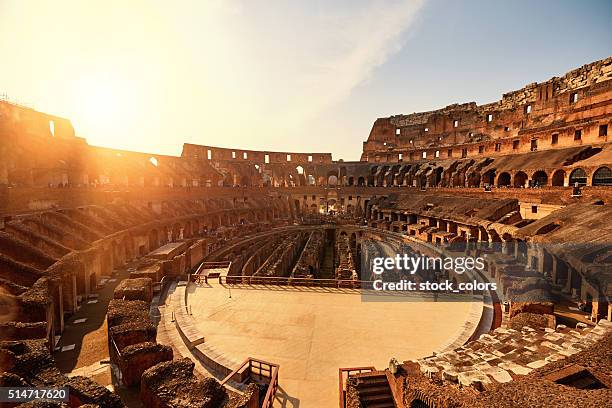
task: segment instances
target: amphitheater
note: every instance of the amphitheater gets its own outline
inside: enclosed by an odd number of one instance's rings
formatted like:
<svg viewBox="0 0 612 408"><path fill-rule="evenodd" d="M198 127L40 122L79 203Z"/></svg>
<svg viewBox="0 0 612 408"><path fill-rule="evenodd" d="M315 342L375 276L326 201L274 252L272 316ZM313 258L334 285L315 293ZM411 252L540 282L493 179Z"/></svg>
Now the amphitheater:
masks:
<svg viewBox="0 0 612 408"><path fill-rule="evenodd" d="M0 387L63 387L69 391L68 401L6 404L12 407L306 407L603 407L612 401L612 146L612 56L503 95L499 101L479 106L473 102L450 105L437 110L375 119L359 161L333 160L330 153L258 151L185 144L179 157L94 147L75 134L71 121L0 100ZM483 256L486 268L476 276L432 268L420 270L414 279L460 282L477 280L496 284L495 290L464 293L377 291L369 264L372 258L398 253L432 256ZM388 271L387 279L402 279L400 271Z"/></svg>

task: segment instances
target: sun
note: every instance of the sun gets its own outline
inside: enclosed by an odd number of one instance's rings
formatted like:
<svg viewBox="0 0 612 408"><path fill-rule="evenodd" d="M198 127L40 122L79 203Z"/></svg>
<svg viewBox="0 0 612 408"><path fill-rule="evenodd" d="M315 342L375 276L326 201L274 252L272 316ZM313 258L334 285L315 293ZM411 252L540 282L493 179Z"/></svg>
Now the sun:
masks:
<svg viewBox="0 0 612 408"><path fill-rule="evenodd" d="M80 76L73 82L73 104L75 112L71 117L82 130L93 129L98 129L110 132L124 128L128 122L131 110L133 110L136 93L132 82L121 76L108 72L97 72Z"/></svg>

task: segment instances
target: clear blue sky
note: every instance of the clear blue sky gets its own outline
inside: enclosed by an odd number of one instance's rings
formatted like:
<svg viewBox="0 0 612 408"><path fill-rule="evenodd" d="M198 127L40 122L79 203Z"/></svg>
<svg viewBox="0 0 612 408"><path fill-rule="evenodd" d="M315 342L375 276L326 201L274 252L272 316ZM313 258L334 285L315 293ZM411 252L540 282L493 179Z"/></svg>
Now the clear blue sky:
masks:
<svg viewBox="0 0 612 408"><path fill-rule="evenodd" d="M335 159L357 160L375 118L438 108L457 102L493 102L503 93L560 74L586 63L612 55L612 1L539 1L345 0L340 1L222 0L169 2L160 0L56 1L0 0L0 73L0 92L33 105L37 109L72 119L78 134L93 144L160 153L179 154L183 142L262 150L332 152Z"/></svg>

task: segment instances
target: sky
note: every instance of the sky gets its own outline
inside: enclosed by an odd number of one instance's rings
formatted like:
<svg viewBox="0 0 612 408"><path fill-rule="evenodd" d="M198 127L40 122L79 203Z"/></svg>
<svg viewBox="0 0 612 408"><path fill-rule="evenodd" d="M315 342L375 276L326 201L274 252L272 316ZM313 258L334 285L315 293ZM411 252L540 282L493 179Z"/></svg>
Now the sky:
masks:
<svg viewBox="0 0 612 408"><path fill-rule="evenodd" d="M487 103L500 99L502 94L612 55L612 1L521 0L502 1L402 0L188 0L103 0L0 0L0 93L40 111L71 119L77 134L93 145L179 156L184 142L241 149L300 152L332 152L334 159L358 160L375 118L440 108L450 104L472 101Z"/></svg>

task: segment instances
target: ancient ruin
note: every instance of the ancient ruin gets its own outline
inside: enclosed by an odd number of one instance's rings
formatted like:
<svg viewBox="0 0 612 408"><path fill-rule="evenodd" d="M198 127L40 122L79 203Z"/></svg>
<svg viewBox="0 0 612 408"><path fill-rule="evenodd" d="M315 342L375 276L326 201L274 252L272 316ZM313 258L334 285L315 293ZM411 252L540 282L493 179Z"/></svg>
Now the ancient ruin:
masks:
<svg viewBox="0 0 612 408"><path fill-rule="evenodd" d="M462 103L431 111L375 119L359 162L336 160L328 153L256 151L184 143L181 156L158 155L91 146L76 134L69 120L0 100L0 386L67 387L69 401L14 403L18 407L298 407L489 407L604 406L612 400L612 97L612 61L610 57L504 95L490 104ZM376 275L368 266L372 259L397 253L415 256L483 256L486 265L478 280L497 284L494 290L471 290L469 302L459 294L418 292L405 296L376 292ZM413 281L469 283L474 277L432 266L418 271ZM397 268L380 275L393 283L406 276Z"/></svg>

